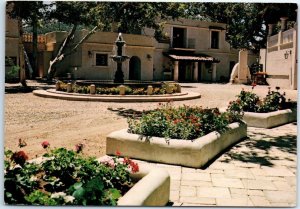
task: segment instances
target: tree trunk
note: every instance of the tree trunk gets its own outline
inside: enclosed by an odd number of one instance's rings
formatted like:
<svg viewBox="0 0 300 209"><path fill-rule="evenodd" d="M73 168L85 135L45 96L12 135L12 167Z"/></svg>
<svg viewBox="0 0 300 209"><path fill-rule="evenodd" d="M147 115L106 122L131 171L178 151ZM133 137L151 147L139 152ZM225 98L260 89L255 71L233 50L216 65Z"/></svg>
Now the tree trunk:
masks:
<svg viewBox="0 0 300 209"><path fill-rule="evenodd" d="M20 83L21 83L23 87L27 87L26 79L25 66L24 56L23 45L23 32L22 23L20 18L18 18L18 22L19 36L19 43L18 47L19 57L20 75Z"/></svg>
<svg viewBox="0 0 300 209"><path fill-rule="evenodd" d="M48 77L48 80L52 79L54 75L56 70L55 68L56 64L57 64L60 62L66 57L74 53L80 45L94 33L96 33L95 32L99 26L96 26L86 35L68 52L67 53L65 52L68 45L74 37L74 34L76 30L77 26L78 25L74 25L70 32L68 34L64 41L61 45L59 50L57 54L53 60L51 60L49 65L47 79Z"/></svg>

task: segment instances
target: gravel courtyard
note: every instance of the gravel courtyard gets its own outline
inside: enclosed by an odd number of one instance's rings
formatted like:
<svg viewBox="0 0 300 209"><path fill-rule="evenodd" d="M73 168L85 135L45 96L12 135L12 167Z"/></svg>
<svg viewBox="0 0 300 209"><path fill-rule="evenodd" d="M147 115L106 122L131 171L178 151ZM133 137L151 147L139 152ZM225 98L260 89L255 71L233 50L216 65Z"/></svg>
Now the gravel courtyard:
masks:
<svg viewBox="0 0 300 209"><path fill-rule="evenodd" d="M30 158L34 158L45 153L40 143L46 140L50 143L52 148L57 147L65 147L71 149L78 143L85 143L84 154L90 156L101 156L105 154L105 139L106 135L113 131L127 127L127 122L126 115L133 111L139 111L153 109L158 107L158 103L111 103L97 102L69 101L38 97L30 93L6 93L4 98L5 104L4 110L5 112L5 147L15 151L19 149L18 146L19 139L25 140L28 145L22 149L28 153ZM251 86L222 84L204 84L182 83L182 90L197 92L201 94L201 98L193 100L173 102L174 106L187 105L196 105L204 107L227 107L228 101L233 100L243 87L246 90L251 90ZM269 89L265 86L256 86L254 92L262 96L266 94ZM293 90L284 90L288 99L297 100L297 91ZM29 81L27 85L39 88L49 87L48 84Z"/></svg>
<svg viewBox="0 0 300 209"><path fill-rule="evenodd" d="M177 206L229 206L290 207L296 205L297 138L297 122L270 129L248 128L248 138L223 153L219 158L203 169L194 169L177 166L157 164L150 163L155 166L163 167L169 171L171 178L170 205ZM40 143L46 140L50 142L51 147L65 147L69 149L74 149L77 143L85 143L84 155L99 157L105 155L105 138L110 132L128 127L126 117L132 113L156 108L159 103L114 103L71 101L44 98L35 96L31 93L5 93L5 123L5 141L4 146L14 151L19 150L18 143L20 138L26 142L27 146L21 148L32 158L42 155L44 151ZM250 90L252 86L220 84L202 84L182 83L182 90L200 93L202 97L196 100L173 102L174 106L186 105L208 107L226 107L229 101L234 99L241 89ZM268 86L256 86L253 91L263 97L268 91ZM280 90L286 92L286 97L297 101L297 90ZM37 88L48 88L49 85L30 81L28 84ZM14 85L5 85L9 88ZM148 163L142 161L138 163Z"/></svg>

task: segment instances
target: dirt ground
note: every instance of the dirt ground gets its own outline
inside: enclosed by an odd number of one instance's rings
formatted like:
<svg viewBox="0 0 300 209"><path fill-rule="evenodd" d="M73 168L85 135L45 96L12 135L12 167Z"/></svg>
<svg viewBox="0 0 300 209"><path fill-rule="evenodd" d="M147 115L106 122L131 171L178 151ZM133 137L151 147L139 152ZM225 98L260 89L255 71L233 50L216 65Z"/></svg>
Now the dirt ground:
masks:
<svg viewBox="0 0 300 209"><path fill-rule="evenodd" d="M34 158L42 155L45 151L40 144L44 141L49 141L51 148L60 147L65 147L69 149L75 149L75 145L83 142L85 146L83 151L84 155L100 157L105 154L105 143L106 137L110 132L124 128L127 128L127 121L126 117L132 112L153 109L158 107L158 103L110 103L98 102L68 101L56 99L44 98L35 96L30 92L25 91L21 92L8 90L18 86L6 84L6 92L4 96L4 114L5 138L4 147L14 151L19 150L23 150L28 154L29 158ZM188 101L173 102L173 105L178 106L185 104L193 106L196 105L204 107L226 107L229 101L235 99L235 95L239 93L242 88L246 90L251 90L251 86L222 84L208 84L182 83L182 91L188 91L199 92L202 98ZM55 86L42 83L38 83L34 81L29 81L28 85L36 89L41 88L49 88ZM268 86L256 86L254 92L261 96L265 95L268 90ZM280 90L286 92L286 97L297 101L297 90ZM27 146L20 148L18 146L19 139L25 140Z"/></svg>

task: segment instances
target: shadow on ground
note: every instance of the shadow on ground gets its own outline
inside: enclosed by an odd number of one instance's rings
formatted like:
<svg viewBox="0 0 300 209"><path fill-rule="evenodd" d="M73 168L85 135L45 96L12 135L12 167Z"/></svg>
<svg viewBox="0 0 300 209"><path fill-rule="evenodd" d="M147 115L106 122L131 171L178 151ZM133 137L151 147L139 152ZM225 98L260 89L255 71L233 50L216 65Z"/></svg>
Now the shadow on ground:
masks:
<svg viewBox="0 0 300 209"><path fill-rule="evenodd" d="M27 81L27 85L26 87L21 85L20 83L5 83L5 94L9 94L26 93L30 93L35 90L43 89L44 90L48 89L52 87L53 89L54 81L35 80L29 80Z"/></svg>
<svg viewBox="0 0 300 209"><path fill-rule="evenodd" d="M280 160L280 158L270 153L270 150L274 148L283 152L296 155L297 153L297 136L292 134L281 136L275 137L261 133L257 133L262 136L261 139L252 138L257 134L254 132L249 135L248 140L241 142L234 147L237 148L246 147L246 150L238 149L231 149L225 153L225 159L220 162L229 162L233 160L237 160L237 161L253 163L265 166L273 166L272 160Z"/></svg>
<svg viewBox="0 0 300 209"><path fill-rule="evenodd" d="M140 111L132 109L120 108L112 109L114 108L106 108L109 110L113 112L116 112L117 114L117 115L127 118L139 118L144 114L151 112L151 110L147 111L143 110L145 111Z"/></svg>

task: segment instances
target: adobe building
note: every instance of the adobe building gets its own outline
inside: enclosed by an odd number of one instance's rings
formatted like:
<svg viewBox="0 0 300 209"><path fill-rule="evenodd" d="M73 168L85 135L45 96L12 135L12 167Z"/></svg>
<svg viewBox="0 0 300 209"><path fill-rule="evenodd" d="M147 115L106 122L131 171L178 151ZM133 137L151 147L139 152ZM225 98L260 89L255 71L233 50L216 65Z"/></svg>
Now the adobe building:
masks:
<svg viewBox="0 0 300 209"><path fill-rule="evenodd" d="M158 41L154 37L154 30L146 28L143 29L140 35L130 34L122 34L126 44L123 50L123 54L131 57L123 63L124 80L142 80L146 81L157 80L165 80L185 82L228 82L233 67L238 61L238 50L231 48L229 43L225 39L226 24L199 21L195 20L179 19L178 21L167 21L163 28L164 38ZM70 73L73 79L102 80L113 80L117 65L112 61L111 56L116 54L116 48L115 43L118 33L114 32L104 32L98 31L92 35L79 46L76 52L66 58L56 66L56 77L65 77ZM58 31L57 31L38 36L38 76L46 78L50 60L53 59L60 46L68 32ZM29 56L32 50L30 42L33 39L26 33L23 37L24 45ZM74 42L75 43L82 39L89 32L86 30L76 31ZM249 66L256 61L256 55L248 53L248 64ZM9 44L5 45L10 48Z"/></svg>
<svg viewBox="0 0 300 209"><path fill-rule="evenodd" d="M266 78L267 82L270 86L277 86L288 89L297 89L297 70L298 72L297 63L297 38L298 34L297 29L297 22L294 27L288 30L287 29L287 18L282 16L281 21L281 30L277 34L273 34L273 24L267 25L269 26L269 30L267 42L267 48L260 51L260 62L263 66L263 69L266 74Z"/></svg>
<svg viewBox="0 0 300 209"><path fill-rule="evenodd" d="M12 65L20 65L19 60L19 43L20 37L18 27L18 21L10 18L6 15L5 37L5 76L10 70Z"/></svg>
<svg viewBox="0 0 300 209"><path fill-rule="evenodd" d="M187 82L207 82L228 81L233 67L238 61L238 51L231 48L229 44L225 39L226 24L206 22L184 19L180 19L176 21L169 21L165 24L163 32L165 35L165 39L157 41L154 37L154 30L146 28L143 30L141 35L128 34L122 34L126 44L123 50L123 54L131 58L123 63L124 80L169 80ZM57 76L64 76L70 72L75 79L86 79L113 80L116 69L116 65L110 57L115 54L115 43L118 33L112 32L101 32L99 31L89 37L79 48L75 53L65 59L57 68ZM46 45L46 52L53 52L57 51L59 46L66 36L68 32L52 32L45 35ZM75 33L75 42L83 38L89 31L83 30ZM249 54L248 61L249 66L257 60L255 54ZM44 77L48 70L44 69Z"/></svg>

